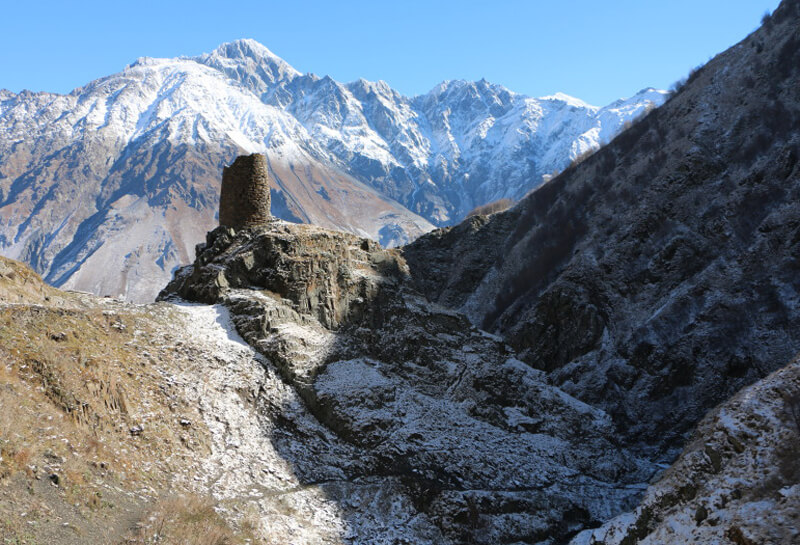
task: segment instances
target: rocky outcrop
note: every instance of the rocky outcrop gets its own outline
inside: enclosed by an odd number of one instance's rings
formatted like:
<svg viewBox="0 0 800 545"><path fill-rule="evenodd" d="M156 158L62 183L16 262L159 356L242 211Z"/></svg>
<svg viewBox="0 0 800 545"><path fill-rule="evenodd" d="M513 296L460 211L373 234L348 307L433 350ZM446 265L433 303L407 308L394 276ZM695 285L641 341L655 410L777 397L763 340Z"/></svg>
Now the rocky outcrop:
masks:
<svg viewBox="0 0 800 545"><path fill-rule="evenodd" d="M175 278L160 294L161 299L175 294L187 300L214 303L222 301L232 289L255 289L265 292L300 315L312 316L328 329L334 330L363 316L370 308L369 303L377 298L383 284L396 284L406 276L406 266L395 250L385 250L373 241L308 225L292 224L274 219L261 228L241 230L220 227L208 233L206 243L198 246L195 264L178 272Z"/></svg>
<svg viewBox="0 0 800 545"><path fill-rule="evenodd" d="M233 164L223 169L222 182L220 193L220 204L219 217L220 225L233 228L254 227L268 222L270 217L270 191L266 159L263 153L237 157Z"/></svg>
<svg viewBox="0 0 800 545"><path fill-rule="evenodd" d="M744 390L703 419L680 457L647 492L640 506L634 511L619 517L597 529L584 532L572 540L572 545L618 545L629 543L648 545L708 544L731 543L740 545L761 544L789 545L800 542L800 359Z"/></svg>
<svg viewBox="0 0 800 545"><path fill-rule="evenodd" d="M313 227L274 221L265 227L235 231L221 227L210 233L194 264L178 272L173 282L159 296L225 304L240 335L275 367L302 399L306 409L349 450L349 454L319 457L319 453L342 449L315 437L308 452L286 452L301 481L346 480L349 484L329 489L353 525L355 542L367 543L379 537L364 525L363 497L355 483L379 484L388 502L409 503L413 518L430 522L425 531L408 525L407 538L416 543L563 542L580 529L593 526L634 505L655 466L616 445L616 431L608 415L547 384L544 374L522 363L503 340L473 327L464 316L431 303L410 287L406 264L397 251L385 250L370 240Z"/></svg>
<svg viewBox="0 0 800 545"><path fill-rule="evenodd" d="M626 432L628 443L645 442L664 450L681 444L685 433L710 409L744 387L786 364L800 349L800 212L800 94L800 2L784 1L762 28L691 75L686 85L667 102L588 159L542 186L511 210L425 236L403 249L415 286L430 299L462 310L475 324L504 337L528 364L548 372L549 380L578 398L606 409Z"/></svg>

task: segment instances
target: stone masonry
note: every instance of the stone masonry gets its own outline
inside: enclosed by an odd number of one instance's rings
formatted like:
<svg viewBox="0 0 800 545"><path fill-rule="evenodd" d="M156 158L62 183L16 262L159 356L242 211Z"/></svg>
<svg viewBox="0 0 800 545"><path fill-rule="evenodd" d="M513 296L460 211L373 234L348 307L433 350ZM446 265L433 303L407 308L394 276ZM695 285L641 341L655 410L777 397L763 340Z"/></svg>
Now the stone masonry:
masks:
<svg viewBox="0 0 800 545"><path fill-rule="evenodd" d="M219 218L220 225L235 228L242 228L253 227L266 224L270 218L270 195L266 159L263 154L253 154L246 156L238 156L231 166L224 168L221 188Z"/></svg>

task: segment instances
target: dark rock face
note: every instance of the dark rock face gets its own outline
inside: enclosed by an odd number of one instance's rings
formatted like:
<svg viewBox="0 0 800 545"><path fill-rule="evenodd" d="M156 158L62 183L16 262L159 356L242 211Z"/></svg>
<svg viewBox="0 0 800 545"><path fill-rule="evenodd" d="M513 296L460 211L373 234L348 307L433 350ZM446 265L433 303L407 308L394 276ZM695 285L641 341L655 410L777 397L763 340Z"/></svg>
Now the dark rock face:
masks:
<svg viewBox="0 0 800 545"><path fill-rule="evenodd" d="M543 373L520 362L503 340L473 327L463 315L432 304L411 287L406 265L399 253L351 235L276 220L263 227L236 231L221 227L210 233L193 266L182 269L160 296L227 305L238 333L276 367L282 378L296 390L308 410L336 440L317 435L305 438L302 452L286 446L285 456L303 482L346 482L345 486L327 486L326 493L340 505L358 543L380 542L366 521L370 514L359 507L364 483L379 487L388 503L412 505L414 525L403 522L397 543L563 543L577 531L595 525L634 506L656 466L616 444L617 432L608 415L547 384ZM278 445L296 445L298 430L286 429L291 441L276 437ZM283 422L279 408L264 416Z"/></svg>
<svg viewBox="0 0 800 545"><path fill-rule="evenodd" d="M233 228L244 228L262 225L270 220L270 193L267 162L265 156L261 154L254 154L247 156L238 156L233 164L223 169L219 216L220 225Z"/></svg>
<svg viewBox="0 0 800 545"><path fill-rule="evenodd" d="M800 542L800 360L795 360L785 367L740 392L708 415L699 423L690 441L679 458L647 492L640 506L631 513L611 521L596 529L584 531L571 545L622 545L627 543L716 545L723 543L752 544L756 543L793 544Z"/></svg>
<svg viewBox="0 0 800 545"><path fill-rule="evenodd" d="M686 85L671 99L582 164L563 173L507 212L432 233L403 249L415 286L432 300L464 311L476 325L504 336L526 362L549 373L549 380L585 401L604 407L629 434L628 440L671 448L709 409L745 386L786 364L800 349L800 46L800 1L785 1L762 28L693 74Z"/></svg>
<svg viewBox="0 0 800 545"><path fill-rule="evenodd" d="M376 298L381 285L386 282L397 283L407 274L404 261L395 250L385 250L373 241L348 234L275 220L265 226L240 233L222 226L208 233L206 244L198 246L195 264L182 270L162 292L160 297L176 294L187 300L211 303L220 302L229 289L245 289L256 286L289 303L298 313L311 315L327 328L333 330L361 316L366 311L366 303Z"/></svg>

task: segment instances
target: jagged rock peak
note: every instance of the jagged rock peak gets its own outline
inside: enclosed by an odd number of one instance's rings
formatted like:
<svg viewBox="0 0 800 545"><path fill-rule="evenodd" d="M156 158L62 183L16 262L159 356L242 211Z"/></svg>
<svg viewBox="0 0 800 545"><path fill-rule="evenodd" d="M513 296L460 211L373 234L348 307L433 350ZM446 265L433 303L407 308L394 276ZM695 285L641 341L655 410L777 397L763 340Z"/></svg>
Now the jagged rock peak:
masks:
<svg viewBox="0 0 800 545"><path fill-rule="evenodd" d="M263 153L237 157L233 164L223 169L219 215L220 225L234 228L253 227L266 224L270 219L270 194L267 162Z"/></svg>
<svg viewBox="0 0 800 545"><path fill-rule="evenodd" d="M189 58L198 62L221 70L234 79L239 79L234 72L239 72L246 67L248 72L254 72L262 77L266 83L273 84L291 80L302 74L262 44L252 39L240 39L222 44L209 53ZM244 72L237 74L244 77Z"/></svg>
<svg viewBox="0 0 800 545"><path fill-rule="evenodd" d="M268 61L284 67L297 75L301 75L290 64L259 42L253 39L244 38L221 44L210 53L201 55L194 58L202 63L213 57L222 57L232 59L251 59L259 61Z"/></svg>

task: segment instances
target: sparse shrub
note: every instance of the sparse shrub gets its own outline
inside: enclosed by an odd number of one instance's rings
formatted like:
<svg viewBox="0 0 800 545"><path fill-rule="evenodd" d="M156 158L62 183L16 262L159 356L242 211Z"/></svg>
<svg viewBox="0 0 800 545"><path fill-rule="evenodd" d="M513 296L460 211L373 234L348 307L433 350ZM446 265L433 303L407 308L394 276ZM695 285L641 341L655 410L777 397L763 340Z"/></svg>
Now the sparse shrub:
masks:
<svg viewBox="0 0 800 545"><path fill-rule="evenodd" d="M703 66L697 66L692 68L687 76L679 79L672 84L669 89L670 97L674 96L681 92L686 85L688 83L695 80L698 76L702 70Z"/></svg>
<svg viewBox="0 0 800 545"><path fill-rule="evenodd" d="M471 217L479 215L488 215L504 211L511 207L514 203L513 200L506 198L502 198L495 201L482 205L476 207L468 213L466 217Z"/></svg>
<svg viewBox="0 0 800 545"><path fill-rule="evenodd" d="M562 170L556 169L551 172L551 173L543 175L543 179L542 177L544 183L548 182L559 176ZM534 188L533 188L526 193L525 197L526 197L532 192L536 189Z"/></svg>
<svg viewBox="0 0 800 545"><path fill-rule="evenodd" d="M157 543L163 545L232 545L239 542L232 529L214 509L214 503L211 498L195 495L183 495L166 499L157 503L146 518L146 524L142 524L138 530L139 536L127 542L148 545Z"/></svg>
<svg viewBox="0 0 800 545"><path fill-rule="evenodd" d="M784 394L784 400L787 411L793 421L798 432L800 435L800 391L792 394Z"/></svg>
<svg viewBox="0 0 800 545"><path fill-rule="evenodd" d="M694 81L699 75L704 67L702 64L691 69L686 79L686 83L690 83Z"/></svg>
<svg viewBox="0 0 800 545"><path fill-rule="evenodd" d="M594 154L597 150L595 148L591 148L586 150L575 157L571 162L569 168L575 167L583 162ZM627 121L626 124L631 122Z"/></svg>
<svg viewBox="0 0 800 545"><path fill-rule="evenodd" d="M677 80L670 86L669 91L671 97L679 93L684 87L687 82L687 78L684 77Z"/></svg>

